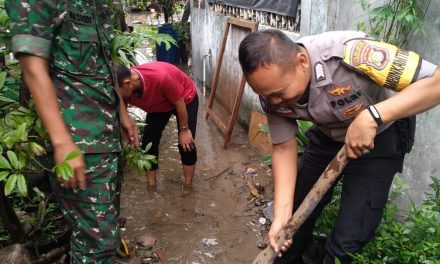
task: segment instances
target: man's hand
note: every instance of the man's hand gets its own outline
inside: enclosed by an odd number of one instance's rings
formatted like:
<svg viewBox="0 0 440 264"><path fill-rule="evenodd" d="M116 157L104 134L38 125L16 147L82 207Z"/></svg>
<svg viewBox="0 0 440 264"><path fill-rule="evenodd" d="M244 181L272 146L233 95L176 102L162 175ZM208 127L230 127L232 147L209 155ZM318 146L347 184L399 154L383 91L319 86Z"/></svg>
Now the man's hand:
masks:
<svg viewBox="0 0 440 264"><path fill-rule="evenodd" d="M137 126L130 116L129 116L128 112L125 109L120 112L120 120L121 126L123 130L123 137L128 140L127 144L134 148L138 147L139 143L138 134L138 130Z"/></svg>
<svg viewBox="0 0 440 264"><path fill-rule="evenodd" d="M190 151L195 148L195 143L191 132L189 129L185 129L187 130L180 131L178 135L178 141L184 150L185 151Z"/></svg>
<svg viewBox="0 0 440 264"><path fill-rule="evenodd" d="M355 118L348 128L345 139L346 152L348 157L352 159L355 159L367 153L374 148L374 140L377 131L378 125L368 111L365 109Z"/></svg>
<svg viewBox="0 0 440 264"><path fill-rule="evenodd" d="M288 250L292 244L292 240L290 239L285 242L283 246L279 250L277 243L276 244L276 239L284 226L287 222L286 223L282 223L282 222L275 219L274 220L271 226L268 234L269 238L270 245L277 254L278 258L282 256L282 252L284 252Z"/></svg>
<svg viewBox="0 0 440 264"><path fill-rule="evenodd" d="M61 186L65 188L76 188L78 187L83 190L85 189L87 184L86 180L85 171L85 164L83 155L73 159L66 162L73 168L74 175L67 181L62 180L58 178ZM72 142L64 143L53 146L54 154L54 159L57 164L63 162L66 155L73 151L80 151L76 145Z"/></svg>

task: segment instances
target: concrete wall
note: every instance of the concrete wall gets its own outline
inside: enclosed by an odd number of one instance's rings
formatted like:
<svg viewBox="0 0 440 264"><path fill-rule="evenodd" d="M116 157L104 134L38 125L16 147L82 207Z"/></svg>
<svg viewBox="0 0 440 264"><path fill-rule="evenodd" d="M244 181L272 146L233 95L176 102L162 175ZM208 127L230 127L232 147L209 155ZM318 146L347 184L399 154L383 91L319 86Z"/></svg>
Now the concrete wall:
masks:
<svg viewBox="0 0 440 264"><path fill-rule="evenodd" d="M208 54L212 54L210 60L206 60L205 75L206 90L208 95L211 88L212 81L218 57L226 22L226 17L218 15L205 9L193 8L191 13L192 51L192 64L193 78L200 90L203 90L203 57ZM218 103L222 104L227 108L231 109L235 97L234 88L238 89L238 85L241 75L241 70L237 60L239 42L243 39L246 33L235 28L229 31L229 35L222 63L220 78L217 87ZM240 107L237 120L243 127L248 128L252 110L260 108L258 97L246 83ZM300 35L290 32L286 32L293 40L297 39ZM259 26L260 29L269 28L266 26Z"/></svg>
<svg viewBox="0 0 440 264"><path fill-rule="evenodd" d="M342 30L356 30L359 23L367 21L368 16L362 8L358 0L302 0L301 5L301 31L300 29L301 36L313 35L327 31ZM371 0L370 3L372 8L373 8L385 2L385 0Z"/></svg>
<svg viewBox="0 0 440 264"><path fill-rule="evenodd" d="M430 110L417 116L416 137L414 150L407 156L403 176L406 182L410 185L411 189L409 192L410 197L415 201L419 201L424 195L419 195L424 193L429 189L427 185L430 181L430 177L440 178L440 133L438 133L438 126L440 123L440 105ZM425 27L426 37L416 36L410 36L409 49L413 50L422 55L424 59L434 63L440 65L440 29L440 25L434 23L436 18L440 15L440 3L437 1L430 1L430 5L426 7L425 21Z"/></svg>

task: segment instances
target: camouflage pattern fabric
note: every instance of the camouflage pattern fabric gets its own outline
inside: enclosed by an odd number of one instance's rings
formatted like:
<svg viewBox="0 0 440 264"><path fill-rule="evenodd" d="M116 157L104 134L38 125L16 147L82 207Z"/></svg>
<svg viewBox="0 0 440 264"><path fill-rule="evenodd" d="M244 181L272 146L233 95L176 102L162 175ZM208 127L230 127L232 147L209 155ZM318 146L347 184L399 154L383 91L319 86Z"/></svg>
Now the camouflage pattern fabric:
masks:
<svg viewBox="0 0 440 264"><path fill-rule="evenodd" d="M86 172L88 185L86 190L61 188L54 177L50 177L51 186L61 207L64 217L72 228L71 249L72 258L70 263L113 263L113 258L120 243L119 230L117 223L119 215L119 198L121 187L121 177L118 176L119 160L119 153L106 153L104 154L86 154L85 157L87 168Z"/></svg>
<svg viewBox="0 0 440 264"><path fill-rule="evenodd" d="M13 35L12 44L14 54L18 55L23 53L38 56L48 60L50 73L54 83L62 115L75 143L85 153L86 165L87 187L86 191L61 189L53 177L51 177L52 186L67 220L73 229L72 244L72 263L110 263L119 245L119 231L117 227L120 177L117 172L118 156L121 150L120 141L120 129L118 114L118 100L114 88L114 81L111 71L110 56L111 42L114 37L110 10L106 0L6 0L5 4L10 20L10 30Z"/></svg>
<svg viewBox="0 0 440 264"><path fill-rule="evenodd" d="M74 142L86 153L100 153L120 151L120 131L117 112L118 106L117 96L114 90L114 82L111 72L111 42L114 36L110 10L106 0L75 0L71 1L63 0L31 0L19 1L7 0L5 4L10 18L10 28L13 35L12 47L15 54L24 53L39 56L45 58L49 61L50 72L54 82L64 120L70 129Z"/></svg>

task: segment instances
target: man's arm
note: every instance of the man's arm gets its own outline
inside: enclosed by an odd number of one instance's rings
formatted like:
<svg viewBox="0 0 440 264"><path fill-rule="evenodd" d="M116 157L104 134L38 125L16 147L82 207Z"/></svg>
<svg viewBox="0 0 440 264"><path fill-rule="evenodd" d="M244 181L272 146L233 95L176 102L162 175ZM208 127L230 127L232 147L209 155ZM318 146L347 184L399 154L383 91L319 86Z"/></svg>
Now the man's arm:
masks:
<svg viewBox="0 0 440 264"><path fill-rule="evenodd" d="M37 56L22 54L18 57L22 70L25 84L31 93L40 117L48 133L54 152L54 159L57 164L63 161L66 155L72 151L79 151L79 148L74 143L61 115L53 82L49 75L47 60ZM72 166L75 175L68 181L63 183L66 188L74 188L79 187L82 189L86 189L85 166L83 155L67 162Z"/></svg>
<svg viewBox="0 0 440 264"><path fill-rule="evenodd" d="M375 105L384 123L393 121L420 113L433 107L440 103L440 69L437 69L433 76L416 81L394 96ZM351 158L359 157L364 149L372 149L374 146L374 139L377 129L377 125L368 110L363 110L355 119L349 127L346 136L347 156Z"/></svg>
<svg viewBox="0 0 440 264"><path fill-rule="evenodd" d="M274 181L274 217L272 225L269 232L269 241L274 250L280 254L280 249L278 249L275 239L281 230L292 216L294 191L296 186L297 166L297 142L295 136L289 140L283 143L273 145L272 160L272 166Z"/></svg>
<svg viewBox="0 0 440 264"><path fill-rule="evenodd" d="M175 103L177 116L179 123L180 128L179 129L179 142L185 151L189 151L194 148L194 141L193 136L188 126L188 115L186 107L186 105L183 98L179 98Z"/></svg>

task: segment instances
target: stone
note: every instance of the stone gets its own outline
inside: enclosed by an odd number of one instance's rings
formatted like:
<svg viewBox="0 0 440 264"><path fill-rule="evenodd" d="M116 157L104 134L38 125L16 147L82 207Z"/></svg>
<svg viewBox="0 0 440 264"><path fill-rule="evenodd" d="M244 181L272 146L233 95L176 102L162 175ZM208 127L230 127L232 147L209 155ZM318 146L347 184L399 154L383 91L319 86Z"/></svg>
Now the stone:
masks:
<svg viewBox="0 0 440 264"><path fill-rule="evenodd" d="M13 244L6 247L0 249L0 255L1 263L4 264L31 264L36 259L33 255L24 245L20 244Z"/></svg>
<svg viewBox="0 0 440 264"><path fill-rule="evenodd" d="M147 249L151 249L157 243L157 239L154 237L150 235L146 234L147 235L144 235L137 240L137 243L141 245L143 247Z"/></svg>

